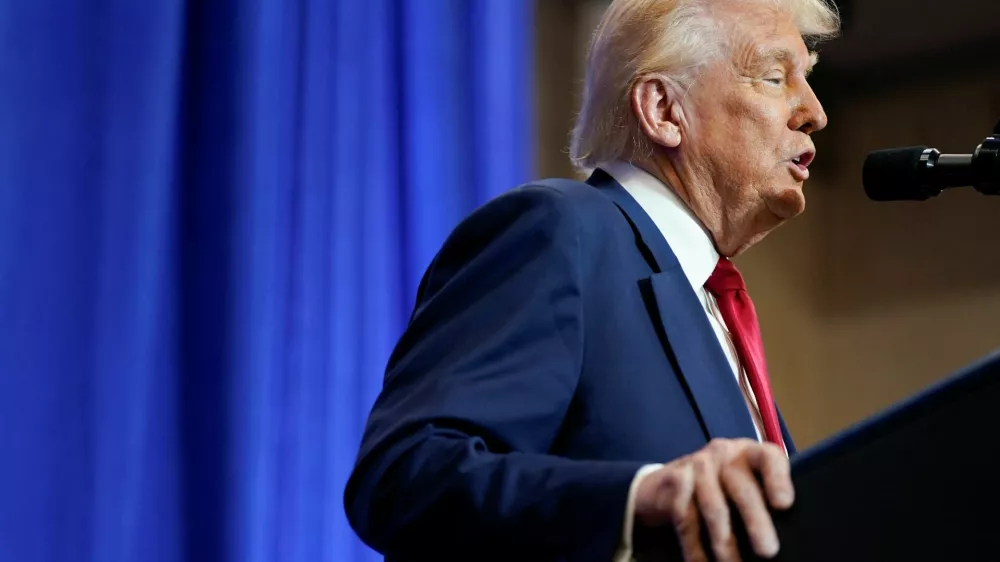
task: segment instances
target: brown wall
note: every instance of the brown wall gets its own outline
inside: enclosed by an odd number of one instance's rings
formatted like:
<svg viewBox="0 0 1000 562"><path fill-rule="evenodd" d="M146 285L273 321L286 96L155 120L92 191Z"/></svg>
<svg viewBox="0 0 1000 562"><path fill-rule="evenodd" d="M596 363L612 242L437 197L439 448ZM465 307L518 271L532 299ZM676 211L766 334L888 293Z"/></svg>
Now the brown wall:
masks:
<svg viewBox="0 0 1000 562"><path fill-rule="evenodd" d="M947 192L933 200L917 203L872 203L865 198L860 182L861 164L870 149L928 143L946 152L968 152L989 133L1000 115L1000 79L967 73L960 77L936 76L929 82L896 89L883 87L871 96L852 94L849 99L826 100L832 124L817 136L818 157L813 178L807 183L808 211L739 258L760 315L776 394L799 445L808 446L919 390L1000 345L1000 197L986 197L969 190ZM539 164L542 176L573 175L566 156L566 139L578 101L584 46L602 7L602 1L541 0L537 17Z"/></svg>

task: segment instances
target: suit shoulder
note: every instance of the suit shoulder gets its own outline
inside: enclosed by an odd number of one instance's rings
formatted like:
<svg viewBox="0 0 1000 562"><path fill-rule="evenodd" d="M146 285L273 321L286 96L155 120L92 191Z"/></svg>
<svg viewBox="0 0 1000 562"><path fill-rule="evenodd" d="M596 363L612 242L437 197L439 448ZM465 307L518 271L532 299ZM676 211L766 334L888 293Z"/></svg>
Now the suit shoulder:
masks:
<svg viewBox="0 0 1000 562"><path fill-rule="evenodd" d="M479 209L488 211L498 206L504 206L518 202L522 205L540 206L546 208L548 213L564 218L571 218L571 221L587 227L600 224L606 221L608 216L617 216L618 212L615 204L598 189L582 181L560 178L550 178L537 180L520 185L500 195Z"/></svg>
<svg viewBox="0 0 1000 562"><path fill-rule="evenodd" d="M527 260L546 260L586 276L616 242L631 239L631 231L612 200L597 188L583 182L559 179L543 180L522 184L491 199L464 218L451 232L428 267L419 291L421 295L431 294L456 272L473 266L496 270L510 269ZM609 234L620 229L624 237Z"/></svg>
<svg viewBox="0 0 1000 562"><path fill-rule="evenodd" d="M577 270L582 252L581 247L590 236L585 232L583 220L574 201L578 196L571 195L563 188L535 183L527 183L509 190L491 199L477 208L458 223L447 237L426 270L418 291L418 300L430 297L459 272L491 271L498 275L519 269L530 261L547 261L552 264L573 264L571 269Z"/></svg>
<svg viewBox="0 0 1000 562"><path fill-rule="evenodd" d="M523 185L518 189L537 189L546 190L555 194L572 205L579 206L613 207L613 203L597 188L583 181L563 178L540 179Z"/></svg>
<svg viewBox="0 0 1000 562"><path fill-rule="evenodd" d="M495 243L508 243L533 247L567 248L571 246L590 254L596 246L605 246L607 230L617 224L625 225L615 204L597 188L583 182L566 179L545 179L522 184L491 199L466 216L453 230L446 241L443 249L458 248L474 251Z"/></svg>
<svg viewBox="0 0 1000 562"><path fill-rule="evenodd" d="M472 258L488 246L506 245L519 247L524 251L531 249L537 252L545 248L570 252L571 248L589 247L606 220L600 218L595 210L605 205L614 210L614 205L594 187L579 181L556 179L530 182L511 189L487 201L461 220L448 236L435 261L445 253L460 260Z"/></svg>

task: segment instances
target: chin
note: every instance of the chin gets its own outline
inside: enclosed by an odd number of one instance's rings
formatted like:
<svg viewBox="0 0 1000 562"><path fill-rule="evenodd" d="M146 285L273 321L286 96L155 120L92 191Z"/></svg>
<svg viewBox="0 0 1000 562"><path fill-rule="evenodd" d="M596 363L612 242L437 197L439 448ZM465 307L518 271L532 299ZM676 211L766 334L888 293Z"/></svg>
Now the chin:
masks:
<svg viewBox="0 0 1000 562"><path fill-rule="evenodd" d="M718 249L721 254L727 257L736 257L762 240L769 234L784 223L802 213L805 208L805 198L800 185L775 191L759 199L754 211L745 216L741 222L745 228L741 229L742 235L733 237L725 243L719 245Z"/></svg>
<svg viewBox="0 0 1000 562"><path fill-rule="evenodd" d="M766 200L767 208L781 220L788 220L795 217L804 212L806 204L804 195L801 184L796 186L788 188L778 191Z"/></svg>
<svg viewBox="0 0 1000 562"><path fill-rule="evenodd" d="M800 190L785 190L763 200L764 204L756 214L750 227L745 231L745 235L739 240L735 240L732 245L722 249L722 253L728 257L736 257L759 242L780 226L804 211L805 205L805 198Z"/></svg>

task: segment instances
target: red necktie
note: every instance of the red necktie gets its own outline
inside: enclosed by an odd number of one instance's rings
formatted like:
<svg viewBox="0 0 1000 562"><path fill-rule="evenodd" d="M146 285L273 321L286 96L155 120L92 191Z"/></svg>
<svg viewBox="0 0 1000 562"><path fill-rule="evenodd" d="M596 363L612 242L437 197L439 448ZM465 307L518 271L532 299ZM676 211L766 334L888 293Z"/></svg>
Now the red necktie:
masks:
<svg viewBox="0 0 1000 562"><path fill-rule="evenodd" d="M705 286L715 297L720 310L734 342L740 362L745 370L755 397L765 431L766 440L784 447L778 416L767 372L763 346L756 311L748 294L742 276L731 261L723 257L719 261L714 271Z"/></svg>

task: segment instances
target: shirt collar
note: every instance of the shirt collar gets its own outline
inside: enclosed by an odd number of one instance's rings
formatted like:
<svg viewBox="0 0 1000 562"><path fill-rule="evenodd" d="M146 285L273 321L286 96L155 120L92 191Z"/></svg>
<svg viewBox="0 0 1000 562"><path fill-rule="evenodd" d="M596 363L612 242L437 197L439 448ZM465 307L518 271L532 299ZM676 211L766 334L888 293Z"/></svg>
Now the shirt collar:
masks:
<svg viewBox="0 0 1000 562"><path fill-rule="evenodd" d="M683 201L665 184L638 166L622 161L599 166L614 179L634 198L655 224L676 256L687 278L696 292L701 290L713 272L720 257L708 232Z"/></svg>

